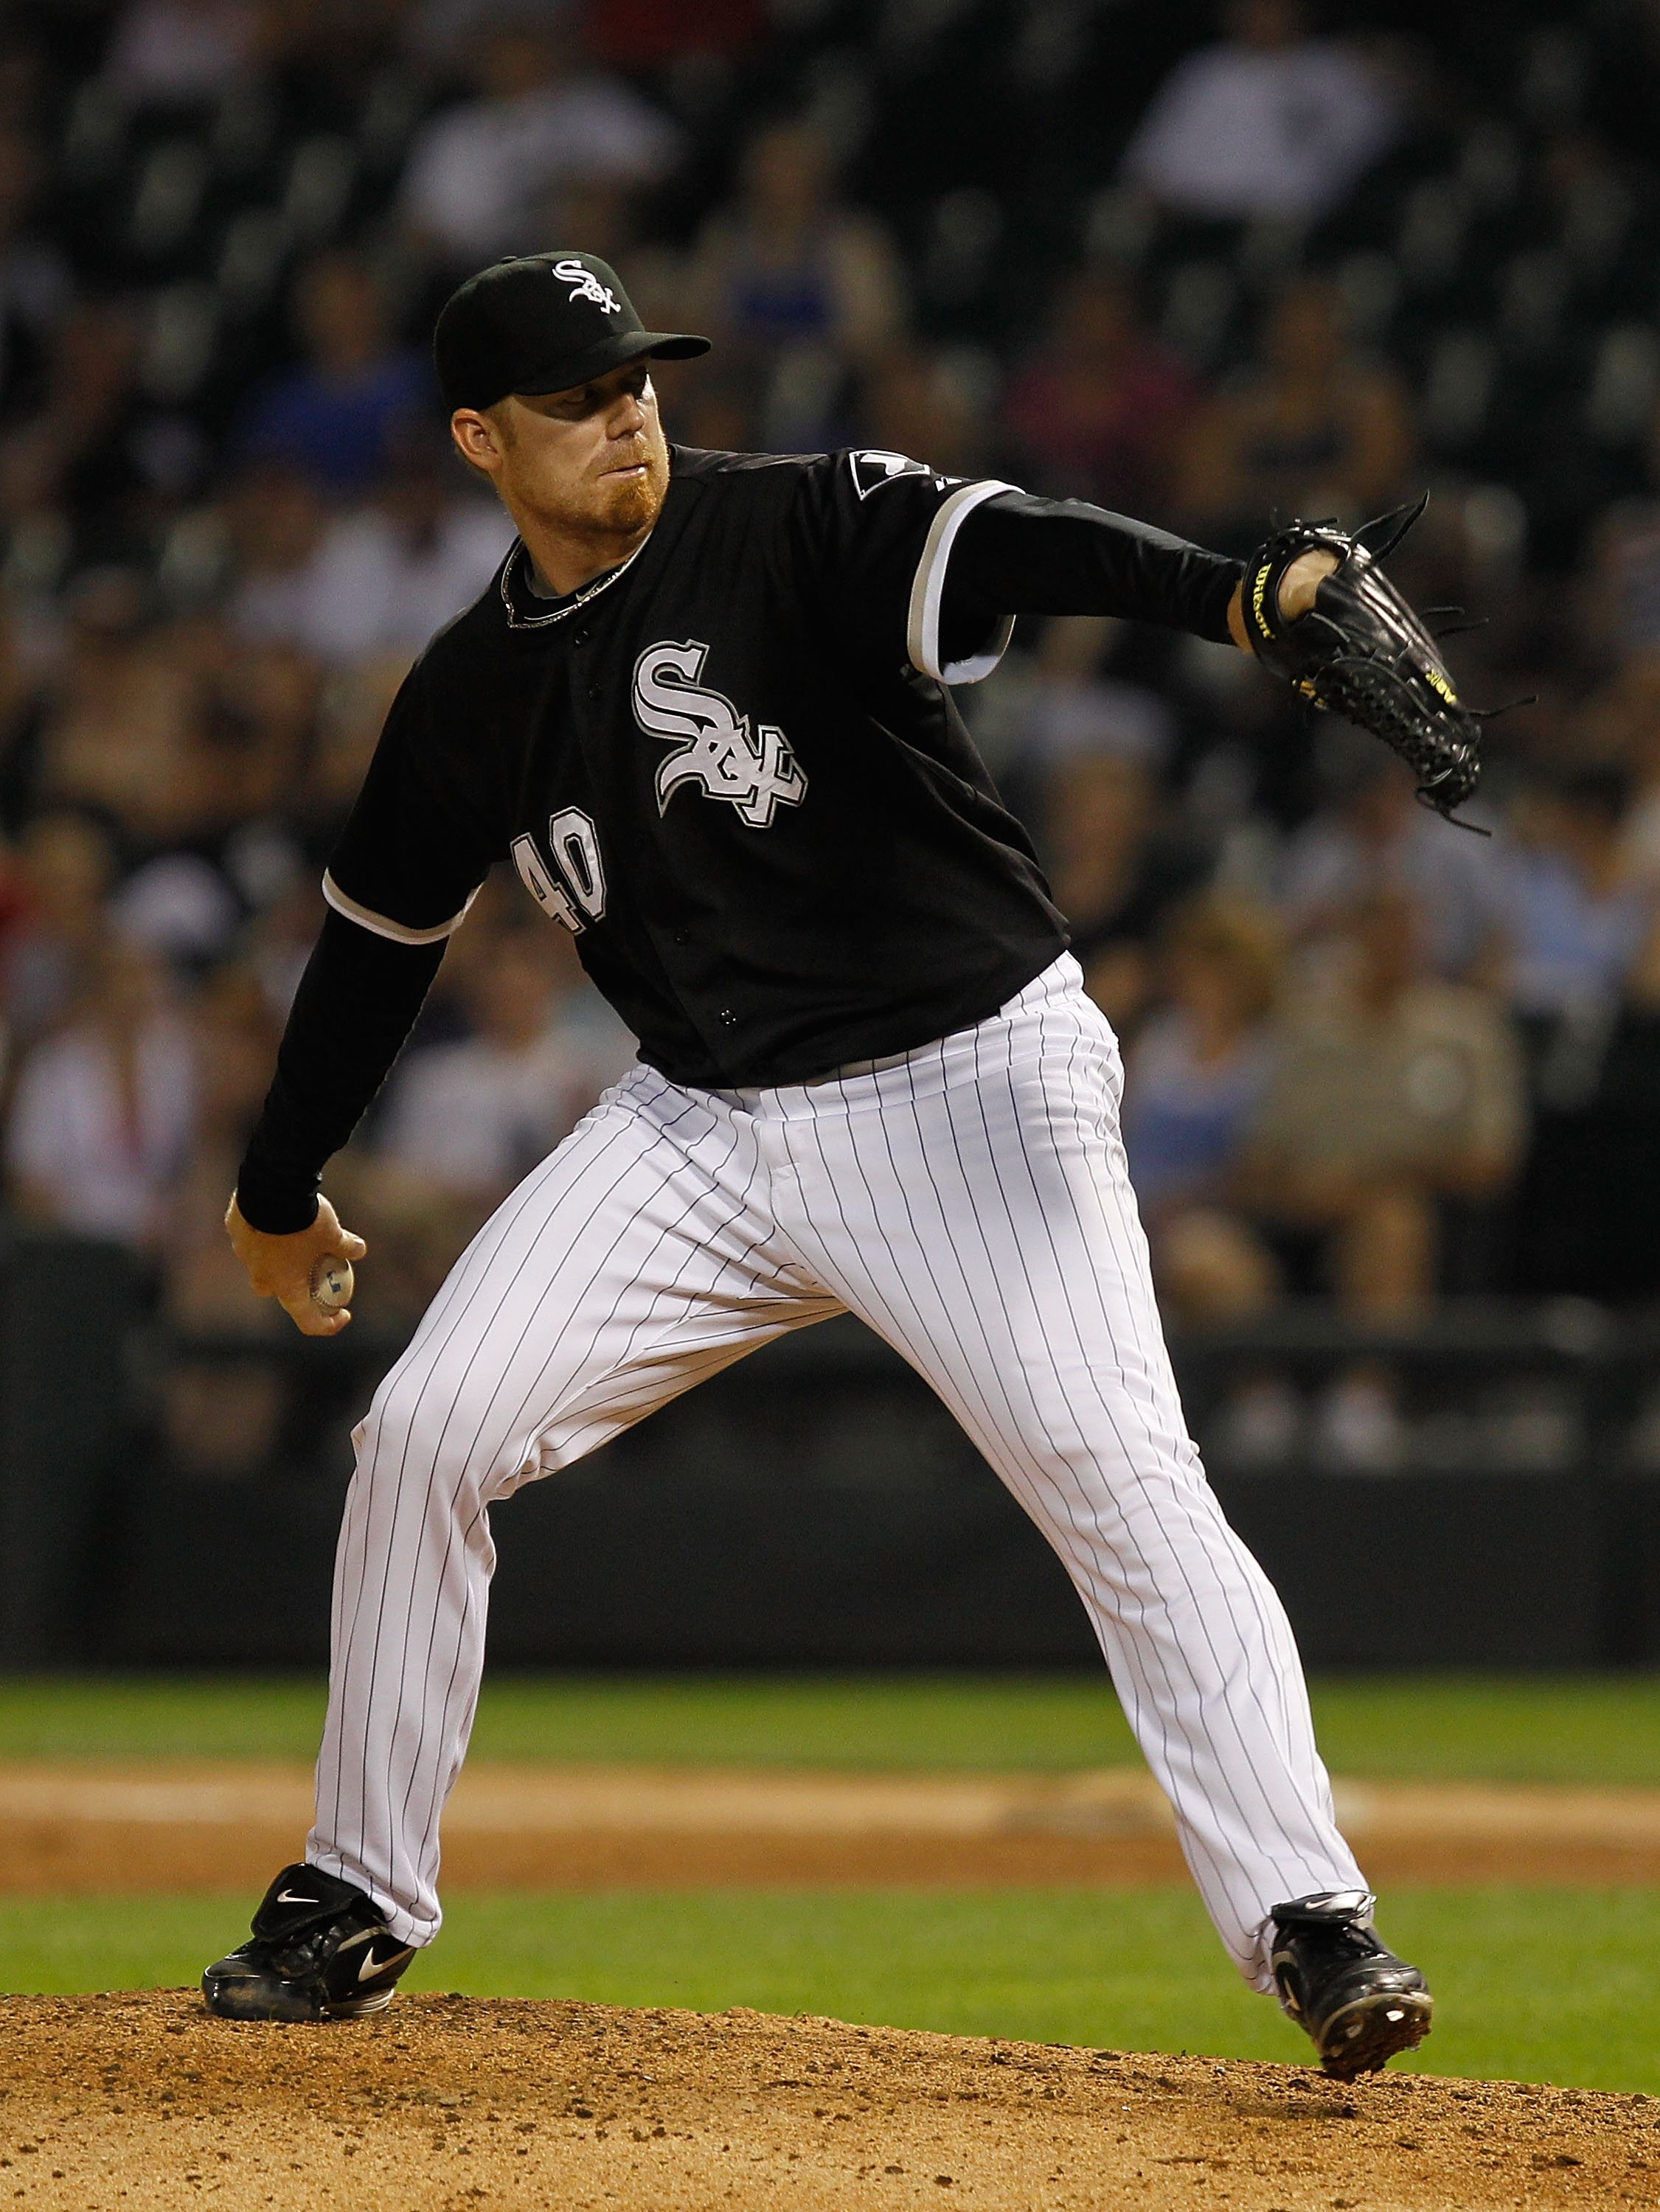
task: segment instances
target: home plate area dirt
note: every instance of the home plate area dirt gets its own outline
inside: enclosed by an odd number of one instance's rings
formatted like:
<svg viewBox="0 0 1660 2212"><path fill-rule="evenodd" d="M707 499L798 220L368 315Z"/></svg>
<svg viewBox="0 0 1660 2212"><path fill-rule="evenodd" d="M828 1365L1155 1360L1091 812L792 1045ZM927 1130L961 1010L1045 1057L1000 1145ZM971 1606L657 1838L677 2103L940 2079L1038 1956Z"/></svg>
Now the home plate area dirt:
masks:
<svg viewBox="0 0 1660 2212"><path fill-rule="evenodd" d="M1475 2212L1485 2206L1587 2207L1660 2200L1660 2100L1385 2074L1346 2087L1300 2068L1158 2057L851 2027L832 2021L406 1996L379 2021L313 2028L222 2023L207 2017L192 1992L168 1991L0 2002L0 2203L89 2212L207 2205L299 2212L473 2212L473 2207L678 2212L683 2208L781 2207L794 2212L951 2205L1018 2212L1080 2208L1238 2207L1238 2212Z"/></svg>

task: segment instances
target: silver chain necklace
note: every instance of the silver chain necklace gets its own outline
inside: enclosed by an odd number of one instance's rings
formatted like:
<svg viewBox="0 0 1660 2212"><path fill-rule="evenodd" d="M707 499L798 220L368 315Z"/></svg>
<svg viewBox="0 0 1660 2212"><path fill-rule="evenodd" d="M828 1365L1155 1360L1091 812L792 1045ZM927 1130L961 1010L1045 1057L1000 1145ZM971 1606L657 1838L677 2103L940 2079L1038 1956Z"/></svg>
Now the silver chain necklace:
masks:
<svg viewBox="0 0 1660 2212"><path fill-rule="evenodd" d="M565 604L540 615L521 615L514 605L510 584L520 556L526 550L522 539L517 540L508 555L502 573L500 592L511 629L529 629L550 626L575 613L618 580L645 548L648 537L618 566L576 592Z"/></svg>

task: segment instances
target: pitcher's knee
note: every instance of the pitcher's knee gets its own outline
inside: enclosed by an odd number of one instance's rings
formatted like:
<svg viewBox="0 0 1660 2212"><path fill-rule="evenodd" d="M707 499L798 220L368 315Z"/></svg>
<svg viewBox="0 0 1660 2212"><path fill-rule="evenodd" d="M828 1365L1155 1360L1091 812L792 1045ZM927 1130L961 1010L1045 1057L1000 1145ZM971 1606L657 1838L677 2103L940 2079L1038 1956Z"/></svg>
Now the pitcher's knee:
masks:
<svg viewBox="0 0 1660 2212"><path fill-rule="evenodd" d="M456 1394L438 1389L430 1376L395 1367L377 1389L366 1416L352 1435L357 1460L354 1488L377 1492L388 1484L404 1498L432 1496L487 1505L516 1475L518 1455L505 1452L489 1435L479 1408L469 1409Z"/></svg>
<svg viewBox="0 0 1660 2212"><path fill-rule="evenodd" d="M1205 1480L1197 1450L1180 1419L1159 1419L1153 1410L1126 1393L1110 1415L1093 1419L1079 1407L1042 1410L1037 1418L1013 1424L1012 1463L1023 1464L1047 1487L1077 1504L1110 1511L1111 1516L1167 1489L1184 1498Z"/></svg>

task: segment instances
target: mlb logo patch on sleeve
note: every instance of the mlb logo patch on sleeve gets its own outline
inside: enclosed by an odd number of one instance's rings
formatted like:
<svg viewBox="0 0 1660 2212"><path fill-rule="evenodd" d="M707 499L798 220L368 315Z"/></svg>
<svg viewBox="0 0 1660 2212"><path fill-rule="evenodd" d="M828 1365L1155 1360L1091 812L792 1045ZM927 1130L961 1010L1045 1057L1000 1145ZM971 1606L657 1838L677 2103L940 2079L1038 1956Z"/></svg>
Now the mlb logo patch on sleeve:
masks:
<svg viewBox="0 0 1660 2212"><path fill-rule="evenodd" d="M933 477L942 487L947 479L938 477L927 465L896 453L872 449L852 452L848 456L854 489L861 501L883 484L903 477Z"/></svg>

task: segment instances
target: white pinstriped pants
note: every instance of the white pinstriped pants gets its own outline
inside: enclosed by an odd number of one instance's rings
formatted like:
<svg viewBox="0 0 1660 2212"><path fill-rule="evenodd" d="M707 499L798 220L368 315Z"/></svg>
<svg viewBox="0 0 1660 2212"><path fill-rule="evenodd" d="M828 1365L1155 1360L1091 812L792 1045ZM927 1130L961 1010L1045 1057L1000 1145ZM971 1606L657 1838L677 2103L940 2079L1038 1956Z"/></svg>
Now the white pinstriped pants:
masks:
<svg viewBox="0 0 1660 2212"><path fill-rule="evenodd" d="M363 1422L337 1559L331 1692L308 1859L368 1892L402 1940L423 1944L438 1929L439 1815L462 1762L476 1707L494 1553L487 1508L527 1481L569 1464L693 1384L781 1333L851 1310L923 1374L1059 1554L1091 1616L1128 1719L1176 1814L1188 1862L1226 1948L1255 1986L1268 1988L1262 1923L1277 1901L1363 1882L1335 1820L1291 1628L1266 1577L1221 1516L1186 1431L1151 1288L1147 1256L1116 1127L1122 1073L1115 1038L1065 956L991 1018L871 1073L800 1087L708 1093L636 1067L502 1205L458 1263Z"/></svg>

